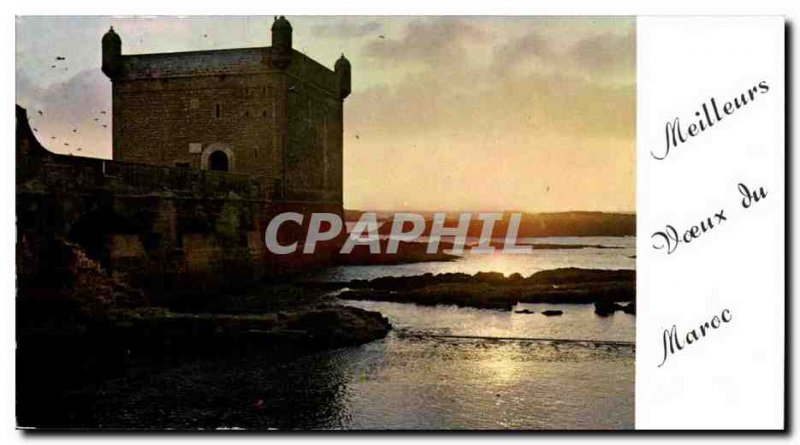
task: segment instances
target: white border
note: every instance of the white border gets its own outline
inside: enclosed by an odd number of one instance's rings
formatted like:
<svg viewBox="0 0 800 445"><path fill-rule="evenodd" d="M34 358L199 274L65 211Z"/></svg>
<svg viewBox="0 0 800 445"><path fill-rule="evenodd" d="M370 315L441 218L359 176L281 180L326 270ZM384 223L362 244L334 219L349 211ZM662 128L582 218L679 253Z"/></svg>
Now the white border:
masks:
<svg viewBox="0 0 800 445"><path fill-rule="evenodd" d="M784 62L784 19L779 16L752 17L641 17L637 21L637 275L636 425L638 429L783 429L784 207ZM684 130L703 116L703 104L710 110L711 126L665 153L665 126L677 118ZM697 224L697 238L657 250L665 241L659 236L651 240L651 234L666 231L669 224L679 236ZM743 209L738 185L742 183L751 188L764 187L768 194L763 200ZM725 103L755 87L754 99L729 115L722 110ZM681 350L665 351L665 331L674 327ZM711 105L712 97L723 117L718 121ZM693 329L699 338L691 343L686 338Z"/></svg>
<svg viewBox="0 0 800 445"><path fill-rule="evenodd" d="M564 0L547 4L509 0L444 2L432 2L428 0L413 0L389 2L365 2L361 0L340 0L336 2L289 0L272 0L268 4L241 0L212 1L200 0L185 4L177 2L170 4L157 0L117 3L97 0L64 2L55 0L43 1L28 0L23 3L4 4L5 13L2 18L3 70L3 102L8 106L0 108L6 144L0 168L0 175L5 181L0 198L0 204L8 210L0 223L0 246L4 254L0 259L0 283L5 291L2 325L3 341L0 350L3 395L0 410L2 438L15 444L29 438L41 441L65 440L76 442L113 440L108 436L27 437L14 430L14 346L14 310L13 299L15 283L14 267L15 229L12 217L14 205L14 163L13 159L14 117L11 104L14 100L14 51L15 15L56 14L124 15L133 14L151 15L248 14L371 15L416 15L420 14L439 15L757 15L786 15L789 21L796 23L800 16L800 2L793 0L726 1L702 0L663 0L644 2L637 0L609 2L602 5L594 0ZM431 441L456 443L478 440L495 440L499 438L480 435L471 435L423 437L418 436L381 436L381 440L425 442ZM163 436L117 436L112 439L133 442L164 443L168 438ZM169 436L169 439L183 441L208 440L213 441L231 440L232 436ZM537 441L574 443L587 436L535 436ZM314 440L337 441L376 440L367 436L326 436L313 436ZM292 439L271 436L239 436L238 440L285 442ZM700 438L670 437L684 444L698 443ZM505 435L503 440L528 440L532 438L519 435ZM593 439L614 442L623 438L617 436L602 436ZM800 129L800 123L795 113L788 125ZM786 274L800 276L800 267L794 265ZM798 305L794 303L792 317L797 320ZM791 47L792 59L797 57L797 45ZM792 169L797 171L798 163L795 155ZM796 355L798 348L794 341L792 354ZM794 103L794 96L786 99ZM295 438L304 441L313 439ZM730 441L730 437L720 439Z"/></svg>

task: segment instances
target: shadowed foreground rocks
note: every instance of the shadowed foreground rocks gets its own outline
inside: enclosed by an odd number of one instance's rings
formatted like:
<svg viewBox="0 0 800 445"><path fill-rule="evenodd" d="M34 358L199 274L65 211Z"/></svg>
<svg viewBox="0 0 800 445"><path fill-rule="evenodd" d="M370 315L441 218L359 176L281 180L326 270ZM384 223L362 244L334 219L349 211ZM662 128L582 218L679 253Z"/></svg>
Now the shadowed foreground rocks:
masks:
<svg viewBox="0 0 800 445"><path fill-rule="evenodd" d="M263 286L244 294L204 296L192 301L159 302L158 307L143 293L110 276L77 245L60 239L47 239L39 249L26 244L31 240L23 240L18 250L17 337L17 418L19 426L45 428L98 427L93 420L80 420L76 406L92 406L92 400L66 400L62 396L72 391L79 391L107 378L136 376L200 359L221 359L237 356L260 356L279 363L317 350L357 345L383 338L392 327L380 313L333 304L321 294L286 286Z"/></svg>
<svg viewBox="0 0 800 445"><path fill-rule="evenodd" d="M635 302L635 270L606 270L565 268L538 272L526 278L517 273L507 277L500 273L479 273L471 275L461 273L429 274L406 277L384 277L366 281L358 280L347 283L338 283L339 288L347 288L338 297L348 300L366 300L415 303L422 305L450 304L460 306L492 309L509 310L518 303L585 304L599 304L603 307L620 302ZM337 285L327 284L332 287Z"/></svg>
<svg viewBox="0 0 800 445"><path fill-rule="evenodd" d="M195 299L163 300L157 306L142 292L129 286L122 280L109 276L97 262L88 257L80 246L63 240L53 239L47 241L46 256L27 258L23 253L30 251L23 244L19 267L18 312L18 338L23 339L30 335L62 334L54 324L64 327L72 324L79 333L100 329L107 335L118 335L128 341L138 336L151 339L147 343L177 344L184 335L191 341L204 342L204 350L230 337L232 343L241 344L243 335L255 332L256 336L280 336L284 330L295 338L304 336L308 342L321 341L325 347L346 346L384 337L389 328L388 321L378 313L329 303L317 293L299 290L291 286L264 286L236 295L199 296Z"/></svg>

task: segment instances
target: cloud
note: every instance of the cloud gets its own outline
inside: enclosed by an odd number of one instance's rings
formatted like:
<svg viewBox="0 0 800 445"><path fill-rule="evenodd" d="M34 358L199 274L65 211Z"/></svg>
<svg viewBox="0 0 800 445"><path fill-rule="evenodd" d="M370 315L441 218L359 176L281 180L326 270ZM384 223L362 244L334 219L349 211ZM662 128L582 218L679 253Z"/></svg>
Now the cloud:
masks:
<svg viewBox="0 0 800 445"><path fill-rule="evenodd" d="M493 56L493 64L502 72L521 64L534 62L547 63L556 57L555 51L552 47L551 42L538 32L534 31L526 34L505 44L498 47Z"/></svg>
<svg viewBox="0 0 800 445"><path fill-rule="evenodd" d="M470 50L470 44L480 43L482 37L487 35L484 30L475 24L462 19L446 18L437 19L417 19L408 24L402 37L398 39L388 38L370 42L364 47L363 54L375 61L410 62L420 62L433 66L451 63L465 63Z"/></svg>
<svg viewBox="0 0 800 445"><path fill-rule="evenodd" d="M553 134L562 133L592 138L605 137L632 139L635 119L635 27L626 25L611 32L593 22L583 21L577 26L566 20L557 23L532 20L513 23L495 19L473 20L446 18L429 18L410 21L398 39L366 43L363 53L368 57L395 64L397 75L382 84L363 89L347 99L348 126L370 132L401 137L410 133L469 134L479 137L481 133L502 133L506 135ZM410 63L425 61L413 69L402 69L401 63ZM497 26L504 26L505 34L498 32Z"/></svg>
<svg viewBox="0 0 800 445"><path fill-rule="evenodd" d="M534 72L549 74L557 73L565 77L572 76L595 82L625 84L635 82L635 62L636 40L634 27L628 27L623 34L612 32L600 32L578 37L575 41L565 43L556 41L564 35L549 35L539 29L525 33L498 46L493 52L493 64L498 73L505 75L513 71Z"/></svg>
<svg viewBox="0 0 800 445"><path fill-rule="evenodd" d="M551 74L529 73L511 75L499 80L491 70L468 74L423 72L409 75L396 85L370 88L347 99L348 126L367 133L371 132L404 137L409 134L424 133L467 135L478 138L483 134L500 134L502 138L517 135L566 134L590 138L609 137L629 139L634 138L634 129L636 102L635 85L604 85L580 78Z"/></svg>
<svg viewBox="0 0 800 445"><path fill-rule="evenodd" d="M360 20L346 19L319 24L312 26L312 32L316 37L331 38L352 38L365 36L379 33L383 27L382 23L375 21L364 22Z"/></svg>
<svg viewBox="0 0 800 445"><path fill-rule="evenodd" d="M609 32L585 38L577 42L571 49L569 54L574 65L581 68L586 72L598 77L602 76L611 77L623 76L627 78L635 74L636 52L636 39L634 30L630 30L622 35Z"/></svg>

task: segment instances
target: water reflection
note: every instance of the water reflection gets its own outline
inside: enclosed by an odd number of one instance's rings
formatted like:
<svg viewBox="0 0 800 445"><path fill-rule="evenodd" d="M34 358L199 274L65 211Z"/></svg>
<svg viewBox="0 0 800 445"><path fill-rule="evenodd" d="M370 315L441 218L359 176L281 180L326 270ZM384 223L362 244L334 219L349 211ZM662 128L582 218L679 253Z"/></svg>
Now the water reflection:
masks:
<svg viewBox="0 0 800 445"><path fill-rule="evenodd" d="M91 397L97 421L107 427L147 427L168 425L176 428L219 427L301 429L614 429L633 428L634 372L634 348L627 346L601 346L530 341L505 341L404 337L392 333L385 339L357 347L321 352L284 362L269 356L244 357L238 360L199 361L163 371L110 382L95 389Z"/></svg>
<svg viewBox="0 0 800 445"><path fill-rule="evenodd" d="M387 338L356 347L321 352L290 360L264 355L232 359L202 360L104 384L92 390L92 395L76 394L74 400L94 400L92 416L107 427L146 427L156 425L188 428L217 427L308 429L626 429L634 427L634 346L602 344L606 341L634 342L635 317L619 312L607 318L595 316L592 305L518 305L536 312L529 314L447 306L427 307L408 304L363 301L342 303L380 312L389 318L396 329ZM532 255L466 255L456 262L337 268L317 274L313 279L341 281L390 275L415 275L420 273L497 271L527 275L539 270L563 267L634 269L635 242L634 238L561 238L537 241L621 246L621 249L536 250ZM544 341L439 338L435 335L576 339L589 339L601 342L567 343ZM561 317L546 317L540 313L547 309L564 310Z"/></svg>
<svg viewBox="0 0 800 445"><path fill-rule="evenodd" d="M472 308L460 308L453 306L423 306L400 303L365 301L341 301L344 304L380 312L390 320L395 330L407 330L425 334L500 337L520 337L574 339L587 339L605 341L635 341L635 316L619 312L609 317L600 317L595 314L593 305L518 304L514 310L529 309L535 314L518 314L513 311L497 311ZM546 317L540 313L549 309L563 310L563 315L556 317Z"/></svg>
<svg viewBox="0 0 800 445"><path fill-rule="evenodd" d="M490 429L513 428L518 429L633 428L633 350L629 347L597 349L576 345L557 345L535 342L519 342L430 339L401 339L391 335L386 340L353 350L339 351L346 366L345 374L356 376L348 386L345 398L348 409L348 428L446 429L451 428Z"/></svg>
<svg viewBox="0 0 800 445"><path fill-rule="evenodd" d="M503 254L500 250L492 254L472 254L466 251L459 260L448 262L431 262L395 265L363 266L339 266L308 275L306 279L312 281L332 281L345 282L355 279L371 279L383 276L407 276L431 273L463 272L469 274L480 272L500 272L506 275L517 273L527 276L539 271L568 267L603 269L635 269L635 237L554 237L552 238L527 238L520 241L529 243L599 245L613 248L555 249L534 250L529 254Z"/></svg>

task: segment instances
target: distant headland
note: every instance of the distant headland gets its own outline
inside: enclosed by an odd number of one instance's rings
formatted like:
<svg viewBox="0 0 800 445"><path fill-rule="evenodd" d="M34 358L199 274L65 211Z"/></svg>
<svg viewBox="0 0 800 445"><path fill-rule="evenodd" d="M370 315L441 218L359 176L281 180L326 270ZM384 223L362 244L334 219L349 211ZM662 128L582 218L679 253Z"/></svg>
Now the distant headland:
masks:
<svg viewBox="0 0 800 445"><path fill-rule="evenodd" d="M632 212L569 211L561 212L522 213L518 237L616 236L636 236L636 214ZM362 213L373 210L349 210L345 209L345 220L349 222L356 222ZM476 220L470 223L469 236L480 237L482 226L480 221ZM447 212L446 226L457 225L459 212ZM390 222L394 211L377 211L379 220ZM504 219L496 223L495 228L498 233L505 233L509 219ZM425 217L429 222L435 212L415 211ZM380 230L390 231L391 224L384 224ZM512 212L503 212L508 216Z"/></svg>

